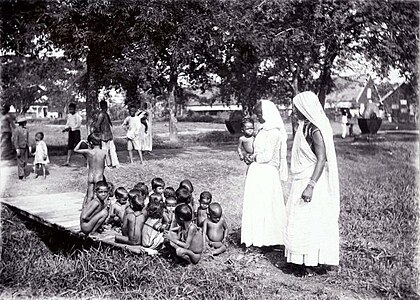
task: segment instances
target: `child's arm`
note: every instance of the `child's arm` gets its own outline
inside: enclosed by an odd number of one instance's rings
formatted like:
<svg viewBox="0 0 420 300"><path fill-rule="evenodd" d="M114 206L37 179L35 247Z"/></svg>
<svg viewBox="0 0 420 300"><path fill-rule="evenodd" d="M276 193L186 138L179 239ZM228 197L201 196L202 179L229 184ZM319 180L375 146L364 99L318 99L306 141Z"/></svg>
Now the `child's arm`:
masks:
<svg viewBox="0 0 420 300"><path fill-rule="evenodd" d="M88 154L90 153L89 149L80 149L80 147L82 142L87 142L83 140L82 140L80 141L79 142L74 149L74 152L82 154Z"/></svg>
<svg viewBox="0 0 420 300"><path fill-rule="evenodd" d="M206 249L207 233L207 227L208 221L209 220L205 219L202 226L203 234L203 249Z"/></svg>
<svg viewBox="0 0 420 300"><path fill-rule="evenodd" d="M227 223L225 219L226 218L223 218L223 222L222 224L224 231L224 237L223 235L222 243L225 243L227 237L229 232L229 228Z"/></svg>
<svg viewBox="0 0 420 300"><path fill-rule="evenodd" d="M189 249L189 248L191 245L193 239L197 231L197 229L195 226L191 226L188 231L187 233L187 237L185 242L180 241L182 240L176 239L172 239L172 242L178 246L185 249Z"/></svg>
<svg viewBox="0 0 420 300"><path fill-rule="evenodd" d="M244 159L244 156L242 152L243 145L241 144L243 144L242 137L240 137L239 140L237 150L239 157L241 161Z"/></svg>
<svg viewBox="0 0 420 300"><path fill-rule="evenodd" d="M46 143L45 142L40 145L42 145L43 153L43 159L46 160L48 156L48 151Z"/></svg>

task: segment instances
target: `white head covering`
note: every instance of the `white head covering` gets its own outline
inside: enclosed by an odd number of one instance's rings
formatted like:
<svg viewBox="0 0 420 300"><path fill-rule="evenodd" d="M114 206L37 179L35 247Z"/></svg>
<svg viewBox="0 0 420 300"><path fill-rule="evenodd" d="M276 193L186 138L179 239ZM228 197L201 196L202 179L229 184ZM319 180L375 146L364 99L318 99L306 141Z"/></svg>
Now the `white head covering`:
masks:
<svg viewBox="0 0 420 300"><path fill-rule="evenodd" d="M275 104L269 100L259 100L259 103L261 103L262 113L263 118L265 121L262 125L261 130L279 129L280 133L280 167L279 165L280 173L280 177L282 181L287 181L288 175L287 163L286 159L287 155L287 133L282 119L279 111Z"/></svg>
<svg viewBox="0 0 420 300"><path fill-rule="evenodd" d="M259 100L259 103L261 103L262 113L263 118L265 121L262 125L262 129L267 130L277 128L280 130L282 137L286 137L287 140L287 132L286 132L284 124L279 111L274 103L268 100Z"/></svg>
<svg viewBox="0 0 420 300"><path fill-rule="evenodd" d="M321 132L326 149L326 153L329 175L329 183L331 191L331 195L339 204L339 184L337 162L332 129L329 121L322 107L316 94L307 90L297 95L293 99L293 103L296 107L305 117L309 121L317 127Z"/></svg>

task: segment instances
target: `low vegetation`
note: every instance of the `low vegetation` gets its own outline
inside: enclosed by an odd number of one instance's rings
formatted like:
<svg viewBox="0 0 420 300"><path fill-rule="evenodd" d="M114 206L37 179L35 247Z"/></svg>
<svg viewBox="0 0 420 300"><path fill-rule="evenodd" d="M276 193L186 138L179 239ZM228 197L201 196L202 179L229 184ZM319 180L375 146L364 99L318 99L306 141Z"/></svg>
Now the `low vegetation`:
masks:
<svg viewBox="0 0 420 300"><path fill-rule="evenodd" d="M332 299L362 297L378 297L408 299L417 299L418 263L416 259L417 232L419 216L417 180L418 176L418 136L398 135L386 135L385 140L371 141L355 141L335 139L339 164L341 196L340 232L341 266L325 274L306 279L296 278L289 272L282 255L282 247L269 250L243 249L240 244L240 231L243 185L246 168L237 158L234 144L190 147L155 151L153 156L146 156L146 164L126 165L107 173L107 178L118 186L130 187L139 181L149 182L154 176L161 176L169 186L176 186L181 179L190 178L194 185L196 198L203 189L211 191L215 201L221 203L231 228L228 252L215 258L206 255L198 266L186 266L176 261L166 252L156 257L140 256L114 249L88 245L53 232L21 218L6 208L2 207L2 258L0 264L0 286L3 291L2 297L31 297L42 298L50 296L114 298L187 299ZM65 161L63 156L52 157L51 176L45 181L28 180L17 190L12 185L6 188L5 195L23 195L48 186L49 192L70 191L85 191L85 171L82 159L78 157L79 168L59 168L53 166ZM199 141L213 140L212 135L220 137L224 133L209 133L202 136ZM290 187L290 182L284 185L286 198Z"/></svg>

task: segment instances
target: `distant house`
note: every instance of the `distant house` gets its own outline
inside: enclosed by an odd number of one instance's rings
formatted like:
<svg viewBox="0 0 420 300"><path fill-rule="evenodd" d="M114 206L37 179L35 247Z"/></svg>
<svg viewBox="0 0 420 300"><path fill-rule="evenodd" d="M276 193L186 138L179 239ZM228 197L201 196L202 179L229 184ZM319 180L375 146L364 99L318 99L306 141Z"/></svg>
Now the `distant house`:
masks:
<svg viewBox="0 0 420 300"><path fill-rule="evenodd" d="M397 87L384 96L382 100L386 113L389 114L394 122L411 122L418 123L418 109L417 96L415 91L411 84L407 83L402 83Z"/></svg>
<svg viewBox="0 0 420 300"><path fill-rule="evenodd" d="M361 115L369 103L375 103L378 107L381 103L381 99L380 94L379 94L375 84L371 77L370 75L369 77L365 84L363 88L360 92L356 99L356 103L360 110Z"/></svg>
<svg viewBox="0 0 420 300"><path fill-rule="evenodd" d="M356 75L358 76L344 77L340 77L338 76L334 78L334 83L335 89L325 97L325 108L360 108L360 113L363 113L367 103L377 103L379 106L380 98L378 91L374 82L370 76L362 75Z"/></svg>

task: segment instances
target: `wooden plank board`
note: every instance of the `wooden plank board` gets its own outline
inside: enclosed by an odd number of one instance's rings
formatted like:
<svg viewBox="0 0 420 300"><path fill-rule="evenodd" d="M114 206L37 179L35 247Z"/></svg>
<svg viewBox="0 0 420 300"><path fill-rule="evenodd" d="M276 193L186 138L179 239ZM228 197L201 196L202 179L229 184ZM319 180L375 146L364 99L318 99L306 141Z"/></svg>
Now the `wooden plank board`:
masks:
<svg viewBox="0 0 420 300"><path fill-rule="evenodd" d="M22 196L6 198L0 198L1 202L21 214L45 226L59 230L71 235L84 238L85 236L80 230L80 214L83 201L85 194L78 192L69 192L71 193L48 194L28 196ZM120 244L115 242L115 237L118 233L112 230L105 230L101 233L95 233L88 236L92 241L103 243L115 247L128 250L136 254L146 253L150 255L154 255L158 253L156 250L145 248L141 246L136 246Z"/></svg>

